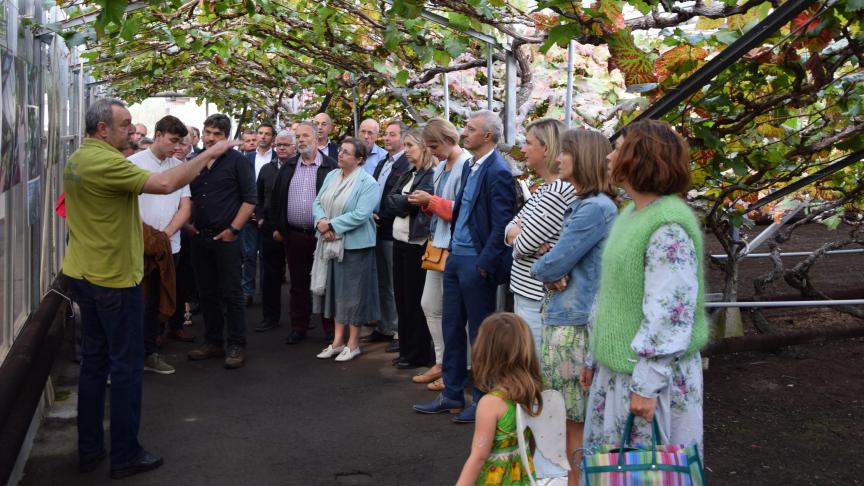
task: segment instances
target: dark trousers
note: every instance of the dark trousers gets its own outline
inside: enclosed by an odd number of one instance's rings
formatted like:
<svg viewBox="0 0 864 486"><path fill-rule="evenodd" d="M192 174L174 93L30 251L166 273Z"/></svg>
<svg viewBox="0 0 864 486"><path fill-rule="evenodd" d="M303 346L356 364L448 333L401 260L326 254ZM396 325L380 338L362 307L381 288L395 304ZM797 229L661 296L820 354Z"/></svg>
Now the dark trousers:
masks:
<svg viewBox="0 0 864 486"><path fill-rule="evenodd" d="M141 285L127 288L109 288L96 285L83 280L69 278L71 293L81 312L81 360L77 417L79 453L82 460L95 458L105 450L103 425L106 384L109 373L111 378L110 402L111 468L125 467L143 451L137 439L141 415L143 355L143 298Z"/></svg>
<svg viewBox="0 0 864 486"><path fill-rule="evenodd" d="M495 310L497 286L493 280L482 277L476 267L476 257L468 256L458 256L451 254L447 260L443 280L443 306L442 327L445 347L443 362L443 376L445 385L444 396L464 403L464 390L467 380L467 352L469 340L473 344L483 320ZM474 403L478 402L483 393L475 388L473 392ZM466 322L469 331L466 335Z"/></svg>
<svg viewBox="0 0 864 486"><path fill-rule="evenodd" d="M292 330L305 336L309 324L312 311L312 295L310 290L314 251L318 240L315 235L289 229L287 235L283 235L290 278L290 297L289 308ZM323 327L325 332L332 332L335 328L333 319L327 318L322 318Z"/></svg>
<svg viewBox="0 0 864 486"><path fill-rule="evenodd" d="M181 236L181 249L179 253L179 260L176 266L178 290L177 302L179 307L188 302L198 302L197 284L195 280L194 271L192 264L192 237L183 232ZM181 321L178 323L182 324L182 315L180 315Z"/></svg>
<svg viewBox="0 0 864 486"><path fill-rule="evenodd" d="M264 320L279 323L281 316L281 289L282 281L285 271L285 246L282 242L278 242L273 239L273 229L265 225L260 231L261 253L261 282L262 304L262 316Z"/></svg>
<svg viewBox="0 0 864 486"><path fill-rule="evenodd" d="M240 240L229 241L213 240L211 236L200 234L193 237L192 260L198 286L200 307L205 321L206 341L211 344L221 346L223 342L224 330L227 320L227 345L245 346L245 303L241 285L242 250Z"/></svg>
<svg viewBox="0 0 864 486"><path fill-rule="evenodd" d="M425 282L425 270L421 268L421 261L426 245L415 245L394 240L393 247L393 286L398 317L398 325L400 356L414 365L424 366L429 364L433 359L431 337L421 305L421 301Z"/></svg>
<svg viewBox="0 0 864 486"><path fill-rule="evenodd" d="M257 264L259 248L259 233L257 225L254 221L249 221L243 227L238 237L242 247L242 272L241 285L244 296L254 296L256 287Z"/></svg>
<svg viewBox="0 0 864 486"><path fill-rule="evenodd" d="M144 311L144 338L145 356L157 352L157 337L163 332L159 316L161 278L157 267L151 273L147 281L147 286L145 290ZM168 322L171 329L180 329L182 326L184 310L184 303L180 298L180 281L175 275L175 299L176 305L175 310ZM179 268L180 254L173 254L175 269Z"/></svg>

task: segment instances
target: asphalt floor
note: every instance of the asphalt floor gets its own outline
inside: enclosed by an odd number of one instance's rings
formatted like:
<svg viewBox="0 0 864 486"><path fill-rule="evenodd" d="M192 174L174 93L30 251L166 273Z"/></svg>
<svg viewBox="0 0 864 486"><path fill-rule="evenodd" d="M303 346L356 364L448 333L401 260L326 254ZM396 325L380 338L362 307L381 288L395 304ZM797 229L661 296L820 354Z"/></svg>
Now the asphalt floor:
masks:
<svg viewBox="0 0 864 486"><path fill-rule="evenodd" d="M314 358L326 344L320 325L311 331L303 343L288 346L283 342L290 329L284 317L281 327L263 334L252 331L262 317L259 302L247 310L247 366L237 370L225 370L221 359L193 362L186 359L186 352L202 342L203 324L200 314L194 317L192 330L198 337L196 344L166 340L161 353L177 372L169 376L145 372L142 417L139 439L145 448L164 457L162 468L121 480L128 485L453 485L468 454L473 426L452 424L450 415L423 415L413 412L412 403L432 400L436 394L410 381L419 370L398 370L390 365L394 354L385 353L386 343L364 344L361 357L344 363ZM110 479L107 459L95 472L84 474L77 472L75 417L77 368L68 349L56 360L53 377L58 400L37 434L20 486L93 486L118 483Z"/></svg>

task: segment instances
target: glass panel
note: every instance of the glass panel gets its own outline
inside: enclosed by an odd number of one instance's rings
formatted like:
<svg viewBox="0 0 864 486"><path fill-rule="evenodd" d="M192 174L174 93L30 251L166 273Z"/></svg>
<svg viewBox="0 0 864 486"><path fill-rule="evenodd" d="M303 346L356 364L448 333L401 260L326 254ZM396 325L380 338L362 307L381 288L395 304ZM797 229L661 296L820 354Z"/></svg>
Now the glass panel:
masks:
<svg viewBox="0 0 864 486"><path fill-rule="evenodd" d="M7 258L8 254L7 233L8 229L7 212L7 193L0 193L0 362L5 355L9 345L10 329L7 304L9 286L7 284Z"/></svg>

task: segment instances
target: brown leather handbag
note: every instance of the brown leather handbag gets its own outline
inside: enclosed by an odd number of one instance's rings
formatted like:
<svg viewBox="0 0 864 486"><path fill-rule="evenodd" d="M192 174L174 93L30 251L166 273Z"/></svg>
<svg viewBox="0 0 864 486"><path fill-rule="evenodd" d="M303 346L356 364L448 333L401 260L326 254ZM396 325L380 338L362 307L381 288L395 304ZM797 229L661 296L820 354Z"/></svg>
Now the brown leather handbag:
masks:
<svg viewBox="0 0 864 486"><path fill-rule="evenodd" d="M428 270L432 270L440 272L444 272L446 262L449 252L445 249L434 247L430 239L426 246L424 253L421 260L421 268Z"/></svg>

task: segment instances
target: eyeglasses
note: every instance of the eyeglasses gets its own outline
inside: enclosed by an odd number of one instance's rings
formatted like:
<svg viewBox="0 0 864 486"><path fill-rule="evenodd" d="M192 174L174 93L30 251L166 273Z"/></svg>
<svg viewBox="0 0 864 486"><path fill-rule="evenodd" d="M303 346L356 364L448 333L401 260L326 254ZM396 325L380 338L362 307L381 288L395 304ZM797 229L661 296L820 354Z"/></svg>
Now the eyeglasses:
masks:
<svg viewBox="0 0 864 486"><path fill-rule="evenodd" d="M274 147L277 148L286 148L294 146L294 144L274 144Z"/></svg>

